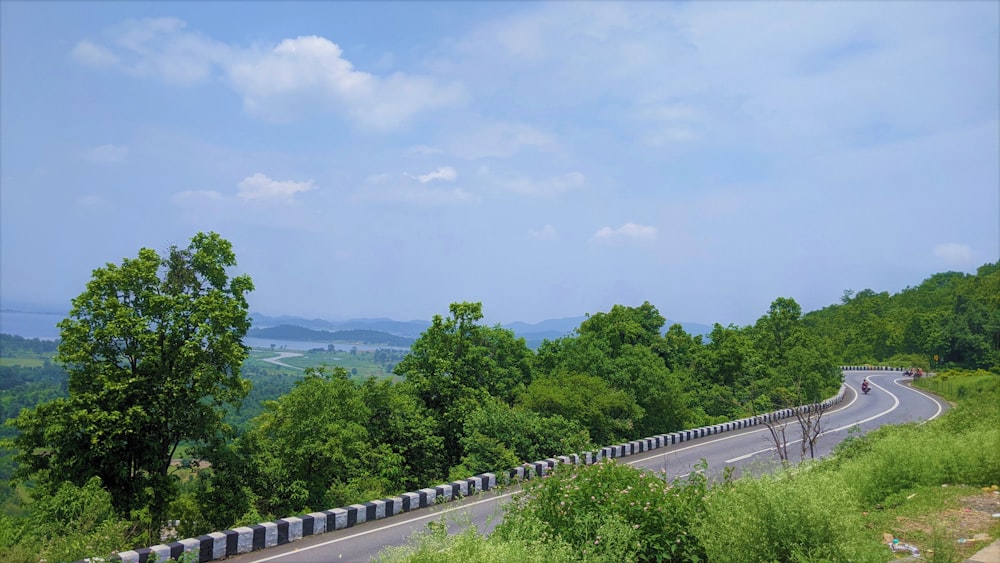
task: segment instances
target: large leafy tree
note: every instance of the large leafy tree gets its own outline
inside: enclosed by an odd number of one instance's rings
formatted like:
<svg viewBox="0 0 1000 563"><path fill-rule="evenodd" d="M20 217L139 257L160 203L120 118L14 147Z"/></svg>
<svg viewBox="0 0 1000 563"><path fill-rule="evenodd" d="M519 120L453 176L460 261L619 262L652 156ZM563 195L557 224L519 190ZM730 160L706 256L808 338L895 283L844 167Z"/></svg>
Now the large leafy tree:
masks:
<svg viewBox="0 0 1000 563"><path fill-rule="evenodd" d="M21 432L15 439L19 479L34 478L43 490L56 491L64 481L81 487L96 476L111 495L114 508L125 517L145 514L153 535L176 488L170 473L171 461L181 441L207 441L223 431L224 404L238 404L249 391L249 382L241 377L240 367L248 352L241 342L250 325L246 295L254 286L247 275L230 276L226 271L237 263L230 243L215 233L198 233L186 248L170 247L165 256L143 247L136 258L96 269L84 292L73 300L70 315L60 323L61 341L56 359L69 373L69 397L48 402L22 413L12 424Z"/></svg>
<svg viewBox="0 0 1000 563"><path fill-rule="evenodd" d="M403 458L388 445L374 441L365 425L372 419L372 411L366 406L360 387L349 379L346 369L338 367L327 373L324 369L308 368L304 378L298 381L292 391L276 400L267 402L263 413L251 422L251 427L232 445L236 456L227 466L219 468L212 486L222 493L234 487L242 489L259 515L277 517L308 509L324 509L384 496L397 487L403 468Z"/></svg>
<svg viewBox="0 0 1000 563"><path fill-rule="evenodd" d="M444 456L444 439L435 433L437 425L430 411L410 392L404 383L396 383L389 379L377 380L371 377L360 388L361 396L371 416L365 422L372 444L387 444L402 460L400 479L392 483L394 490L414 490L425 486L429 483L441 481L447 476L442 472Z"/></svg>
<svg viewBox="0 0 1000 563"><path fill-rule="evenodd" d="M615 305L608 313L600 312L590 316L578 328L575 336L561 338L554 342L545 342L539 349L536 361L539 376L552 376L563 372L579 374L600 378L612 388L626 393L639 409L634 425L623 438L633 438L666 432L682 427L689 416L686 393L680 386L680 379L668 369L664 358L671 353L668 344L659 333L666 320L653 305L647 302L637 307Z"/></svg>
<svg viewBox="0 0 1000 563"><path fill-rule="evenodd" d="M643 411L628 393L611 387L606 381L598 377L564 370L537 378L530 384L519 400L519 405L546 416L559 416L579 424L588 431L589 436L595 445L601 446L608 445L632 435L637 420L643 417Z"/></svg>
<svg viewBox="0 0 1000 563"><path fill-rule="evenodd" d="M444 438L445 460L442 472L458 464L462 456L462 447L458 440L463 431L465 419L491 396L511 406L532 379L532 354L524 339L516 337L512 331L498 326L490 327L479 324L483 317L481 303L462 302L450 304L450 317L435 315L430 326L411 347L411 352L396 366L394 373L406 377L406 385L434 415L439 425L436 433Z"/></svg>
<svg viewBox="0 0 1000 563"><path fill-rule="evenodd" d="M503 470L517 465L524 461L534 461L552 456L582 451L589 443L588 433L577 423L558 415L545 416L534 411L512 407L495 398L489 397L466 417L460 442L464 456L460 464L452 468L450 478L459 479L487 471Z"/></svg>

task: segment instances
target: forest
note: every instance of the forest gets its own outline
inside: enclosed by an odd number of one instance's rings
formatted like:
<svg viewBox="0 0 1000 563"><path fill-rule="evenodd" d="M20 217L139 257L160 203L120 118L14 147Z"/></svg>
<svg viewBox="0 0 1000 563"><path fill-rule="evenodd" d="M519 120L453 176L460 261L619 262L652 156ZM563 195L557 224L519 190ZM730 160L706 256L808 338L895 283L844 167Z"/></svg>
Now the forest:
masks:
<svg viewBox="0 0 1000 563"><path fill-rule="evenodd" d="M241 343L250 326L245 296L253 287L249 276L227 276L236 259L228 242L215 234L198 234L187 248L172 247L165 257L143 248L137 257L98 270L60 326L62 336L52 363L0 365L0 404L4 416L2 478L9 483L0 517L0 552L10 558L70 560L204 533L373 499L538 459L742 417L775 408L817 401L836 393L842 380L838 365L876 363L936 370L958 368L1000 373L1000 263L983 265L975 274L941 273L896 294L846 291L840 303L805 314L793 298L779 296L752 326L714 326L709 337L691 336L679 325L665 326L665 317L650 302L590 313L571 336L545 341L534 351L510 330L484 325L482 303L455 302L420 335L394 367L394 377L358 380L340 367L307 368L302 375L265 393L255 390L242 367L248 353ZM25 355L46 344L4 336L1 356ZM253 418L231 417L250 401Z"/></svg>

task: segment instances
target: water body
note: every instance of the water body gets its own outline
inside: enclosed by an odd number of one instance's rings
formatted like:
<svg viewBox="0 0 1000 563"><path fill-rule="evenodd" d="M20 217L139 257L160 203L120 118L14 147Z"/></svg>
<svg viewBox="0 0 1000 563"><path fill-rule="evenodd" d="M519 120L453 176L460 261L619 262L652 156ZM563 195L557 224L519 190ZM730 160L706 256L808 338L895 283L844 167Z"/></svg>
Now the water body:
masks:
<svg viewBox="0 0 1000 563"><path fill-rule="evenodd" d="M0 333L15 335L25 338L34 338L48 340L58 339L59 331L56 324L65 318L66 314L41 313L0 310Z"/></svg>
<svg viewBox="0 0 1000 563"><path fill-rule="evenodd" d="M42 340L55 340L59 338L59 328L55 325L66 318L66 314L46 313L35 313L20 311L12 311L0 310L0 333L17 335L23 338L38 338ZM300 352L321 348L325 350L327 346L327 342L310 342L291 340L276 340L268 338L244 338L243 343L252 348L264 348L270 350L273 343L275 350L294 350ZM361 352L383 349L410 351L407 347L372 344L350 344L336 343L336 349L347 353L353 348L357 348Z"/></svg>
<svg viewBox="0 0 1000 563"><path fill-rule="evenodd" d="M59 330L56 325L65 318L65 314L27 312L0 310L0 333L16 335L25 338L34 338L48 340L54 340L59 338ZM245 345L255 348L270 349L273 345L276 350L306 351L318 348L326 349L328 344L323 342L290 341L248 337L243 340ZM361 344L333 343L337 350L348 352L353 347L360 351L372 351L378 349L391 349L408 351L409 348L396 346Z"/></svg>

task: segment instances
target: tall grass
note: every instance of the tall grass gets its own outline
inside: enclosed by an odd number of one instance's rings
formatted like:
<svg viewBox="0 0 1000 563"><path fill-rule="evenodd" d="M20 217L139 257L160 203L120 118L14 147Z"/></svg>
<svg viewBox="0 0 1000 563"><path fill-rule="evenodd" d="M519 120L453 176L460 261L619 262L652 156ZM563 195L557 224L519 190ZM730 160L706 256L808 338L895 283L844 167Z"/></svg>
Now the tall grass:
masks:
<svg viewBox="0 0 1000 563"><path fill-rule="evenodd" d="M777 561L836 561L883 562L886 558L885 547L873 541L856 541L856 531L861 524L859 511L849 509L857 504L856 496L839 475L806 471L793 474L788 472L752 479L742 479L725 488L715 488L706 500L706 511L693 530L704 549L708 561L716 562Z"/></svg>
<svg viewBox="0 0 1000 563"><path fill-rule="evenodd" d="M1000 392L1000 374L993 373L983 370L970 371L954 370L950 370L939 373L935 376L921 378L915 381L914 385L942 396L951 401L957 401L985 394L990 395Z"/></svg>

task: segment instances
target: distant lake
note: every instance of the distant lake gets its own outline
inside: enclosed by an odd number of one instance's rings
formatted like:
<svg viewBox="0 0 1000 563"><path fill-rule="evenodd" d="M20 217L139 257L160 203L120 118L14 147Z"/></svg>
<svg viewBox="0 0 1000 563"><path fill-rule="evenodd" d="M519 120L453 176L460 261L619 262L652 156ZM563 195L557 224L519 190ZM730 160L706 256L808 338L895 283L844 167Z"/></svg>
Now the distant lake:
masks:
<svg viewBox="0 0 1000 563"><path fill-rule="evenodd" d="M16 335L25 338L35 338L47 340L54 340L59 338L59 331L56 324L67 316L62 314L7 311L0 311L0 333ZM320 342L290 341L248 337L243 340L245 345L256 348L270 349L272 344L277 349L300 351L306 351L318 348L326 349L327 344ZM378 349L410 350L406 347L379 345L335 343L336 350L348 351L353 347L360 351L372 351Z"/></svg>
<svg viewBox="0 0 1000 563"><path fill-rule="evenodd" d="M16 335L26 338L34 338L48 340L59 339L59 330L55 325L65 318L65 314L6 311L0 311L0 333Z"/></svg>

